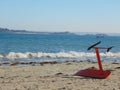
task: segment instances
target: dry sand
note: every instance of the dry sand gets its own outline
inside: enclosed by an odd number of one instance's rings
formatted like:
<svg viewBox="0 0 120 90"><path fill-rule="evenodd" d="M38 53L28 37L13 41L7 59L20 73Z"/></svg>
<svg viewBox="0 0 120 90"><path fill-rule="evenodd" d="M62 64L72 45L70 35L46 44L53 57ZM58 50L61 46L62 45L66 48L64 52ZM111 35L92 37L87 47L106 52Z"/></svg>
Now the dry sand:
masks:
<svg viewBox="0 0 120 90"><path fill-rule="evenodd" d="M57 64L48 64L37 66L0 66L0 90L120 90L120 63L103 63L103 65L104 69L109 70L111 70L112 74L110 78L104 79L97 79L89 78L78 76L72 76L79 70L80 70L91 67L98 67L97 63L88 63L78 62L80 63L74 62L69 63Z"/></svg>

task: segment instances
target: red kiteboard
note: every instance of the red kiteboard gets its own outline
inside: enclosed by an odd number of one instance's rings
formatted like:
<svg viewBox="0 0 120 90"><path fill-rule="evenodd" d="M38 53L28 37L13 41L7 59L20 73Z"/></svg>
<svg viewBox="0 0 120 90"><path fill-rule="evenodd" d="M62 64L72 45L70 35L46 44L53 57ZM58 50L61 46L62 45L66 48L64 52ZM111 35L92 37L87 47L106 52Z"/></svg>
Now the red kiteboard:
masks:
<svg viewBox="0 0 120 90"><path fill-rule="evenodd" d="M81 76L94 78L103 79L108 78L111 74L111 72L107 70L103 70L101 61L99 51L99 49L107 49L107 53L110 49L112 49L113 46L108 48L101 47L97 47L95 46L101 43L101 41L100 41L95 44L89 47L88 50L91 50L89 49L94 48L96 53L96 56L98 61L99 69L94 68L90 68L83 70L81 70L76 73L75 72L75 76Z"/></svg>

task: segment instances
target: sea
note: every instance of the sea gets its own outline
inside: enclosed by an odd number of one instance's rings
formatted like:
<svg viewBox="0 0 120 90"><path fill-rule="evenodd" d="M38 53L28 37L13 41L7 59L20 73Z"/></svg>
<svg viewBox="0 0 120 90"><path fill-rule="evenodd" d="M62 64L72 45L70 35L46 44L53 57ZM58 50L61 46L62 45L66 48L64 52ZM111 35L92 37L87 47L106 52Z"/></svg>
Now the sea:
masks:
<svg viewBox="0 0 120 90"><path fill-rule="evenodd" d="M114 47L108 52L107 53L107 49L99 49L100 54L101 58L101 61L106 62L120 62L120 36L104 35L106 36L99 35L101 36L87 34L83 35L81 35L77 33L45 33L47 34L41 33L0 33L0 64L3 65L9 65L12 63L22 63L26 62L27 63L34 62L38 63L41 62L54 61L61 62L72 61L91 62L97 62L97 60L95 50L96 49L92 48L89 50L87 50L90 46L100 41L102 42L98 45L95 47L101 47L105 48Z"/></svg>

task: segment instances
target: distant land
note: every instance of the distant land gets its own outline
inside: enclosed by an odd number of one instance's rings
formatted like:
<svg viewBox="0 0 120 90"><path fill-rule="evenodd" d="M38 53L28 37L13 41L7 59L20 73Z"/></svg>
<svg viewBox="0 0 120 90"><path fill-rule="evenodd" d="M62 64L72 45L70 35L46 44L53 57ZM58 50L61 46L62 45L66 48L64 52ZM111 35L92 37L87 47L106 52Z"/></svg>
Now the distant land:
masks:
<svg viewBox="0 0 120 90"><path fill-rule="evenodd" d="M67 31L63 32L41 32L35 31L21 30L13 30L6 28L0 28L0 33L4 33L17 34L75 34Z"/></svg>
<svg viewBox="0 0 120 90"><path fill-rule="evenodd" d="M0 33L11 33L24 32L28 32L25 30L11 30L7 28L0 28Z"/></svg>
<svg viewBox="0 0 120 90"><path fill-rule="evenodd" d="M120 33L105 33L91 32L71 32L67 31L63 32L43 32L35 31L21 30L16 30L5 28L0 28L0 33L4 33L17 34L60 34L58 35L62 34L71 35L69 34L76 35L74 34L79 35L90 35L98 37L112 36L120 36Z"/></svg>

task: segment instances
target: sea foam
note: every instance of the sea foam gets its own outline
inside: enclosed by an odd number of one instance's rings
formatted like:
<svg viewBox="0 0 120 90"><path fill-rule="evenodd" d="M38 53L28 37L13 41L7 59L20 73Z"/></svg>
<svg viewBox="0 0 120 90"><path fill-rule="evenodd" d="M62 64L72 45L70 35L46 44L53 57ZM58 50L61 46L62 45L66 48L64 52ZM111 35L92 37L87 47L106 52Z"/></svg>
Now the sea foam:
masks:
<svg viewBox="0 0 120 90"><path fill-rule="evenodd" d="M90 58L95 59L96 55L94 52L79 52L71 51L69 52L64 52L52 53L38 52L37 53L29 52L22 53L18 52L20 53L12 52L9 53L5 56L4 57L9 59L10 60L24 59L29 58L52 58L50 59L55 58L57 58L55 59L59 58L63 59L61 58L67 58L65 59L69 58L82 59L80 60L85 59L92 59ZM111 52L107 52L109 53L100 53L100 56L103 58L110 58L108 59L112 58L116 58L119 59L120 57L120 52L115 53ZM2 59L3 57L3 55L0 56Z"/></svg>

